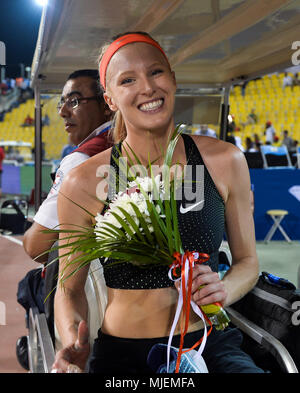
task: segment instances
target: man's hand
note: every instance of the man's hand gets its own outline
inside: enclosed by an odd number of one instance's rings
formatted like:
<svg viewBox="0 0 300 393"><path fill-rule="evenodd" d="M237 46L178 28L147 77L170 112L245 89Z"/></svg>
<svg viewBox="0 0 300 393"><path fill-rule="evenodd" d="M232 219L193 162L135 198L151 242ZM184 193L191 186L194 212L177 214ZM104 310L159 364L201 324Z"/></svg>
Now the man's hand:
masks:
<svg viewBox="0 0 300 393"><path fill-rule="evenodd" d="M52 366L52 372L61 373L84 372L84 371L89 354L90 350L89 339L89 333L88 328L86 322L82 320L78 326L78 332L77 339L74 344L72 344L64 348L57 352L54 362Z"/></svg>

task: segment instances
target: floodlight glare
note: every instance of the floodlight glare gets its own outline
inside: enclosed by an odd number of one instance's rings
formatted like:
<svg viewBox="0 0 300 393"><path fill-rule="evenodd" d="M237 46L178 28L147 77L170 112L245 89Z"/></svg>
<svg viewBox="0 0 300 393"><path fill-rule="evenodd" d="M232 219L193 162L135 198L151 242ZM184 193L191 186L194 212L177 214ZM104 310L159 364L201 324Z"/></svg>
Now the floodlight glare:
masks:
<svg viewBox="0 0 300 393"><path fill-rule="evenodd" d="M35 0L37 4L41 6L45 6L47 4L48 0Z"/></svg>

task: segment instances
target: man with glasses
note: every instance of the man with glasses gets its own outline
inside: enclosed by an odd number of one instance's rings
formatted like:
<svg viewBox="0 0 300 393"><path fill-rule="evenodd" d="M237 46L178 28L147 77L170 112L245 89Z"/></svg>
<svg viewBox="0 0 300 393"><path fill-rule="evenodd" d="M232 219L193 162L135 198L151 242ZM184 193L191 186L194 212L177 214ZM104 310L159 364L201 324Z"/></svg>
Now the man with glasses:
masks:
<svg viewBox="0 0 300 393"><path fill-rule="evenodd" d="M63 158L57 171L53 185L46 199L42 204L34 217L34 223L25 233L23 241L24 248L28 255L44 265L48 260L52 261L57 255L57 250L53 251L50 257L47 252L51 247L58 239L57 233L45 233L41 231L54 228L58 225L57 206L58 193L63 180L71 169L82 163L90 157L112 146L112 142L108 134L111 127L111 121L112 113L105 103L99 81L98 70L78 70L69 75L63 89L61 97L57 106L58 114L63 118L66 131L69 135L69 141L76 146L75 150ZM48 264L45 282L35 269L29 272L19 284L18 293L18 300L28 312L28 302L35 302L30 307L37 306L40 312L45 312L51 337L55 343L53 302L55 291L51 292L56 285L58 269L58 262ZM17 356L21 365L26 369L26 364L22 361L23 353L27 351L26 342L22 336L17 343ZM45 297L51 293L48 299L44 304ZM39 257L43 252L47 253ZM28 288L31 294L28 295Z"/></svg>
<svg viewBox="0 0 300 393"><path fill-rule="evenodd" d="M46 199L40 207L34 218L34 222L30 229L25 233L23 242L25 250L30 257L35 258L44 252L48 250L57 239L57 234L40 232L46 229L51 229L58 225L57 208L57 198L60 187L63 180L71 169L80 164L90 157L108 148L112 145L108 137L108 132L111 125L111 112L105 103L99 82L99 75L97 70L79 70L70 74L64 86L60 100L57 106L58 114L63 118L66 132L68 133L70 142L78 147L72 153L68 155L61 161L60 166L57 171L53 185ZM43 263L47 262L48 255L46 254L36 259L37 262Z"/></svg>

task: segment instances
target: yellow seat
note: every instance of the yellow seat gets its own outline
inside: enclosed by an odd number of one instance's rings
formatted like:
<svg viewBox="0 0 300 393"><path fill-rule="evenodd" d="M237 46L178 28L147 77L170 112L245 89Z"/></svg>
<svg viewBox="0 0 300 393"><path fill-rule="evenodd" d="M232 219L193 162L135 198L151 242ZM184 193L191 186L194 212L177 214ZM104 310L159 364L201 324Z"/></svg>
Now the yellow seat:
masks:
<svg viewBox="0 0 300 393"><path fill-rule="evenodd" d="M269 210L268 209L267 214L272 215L287 215L289 214L288 211L279 209L272 209L274 210Z"/></svg>

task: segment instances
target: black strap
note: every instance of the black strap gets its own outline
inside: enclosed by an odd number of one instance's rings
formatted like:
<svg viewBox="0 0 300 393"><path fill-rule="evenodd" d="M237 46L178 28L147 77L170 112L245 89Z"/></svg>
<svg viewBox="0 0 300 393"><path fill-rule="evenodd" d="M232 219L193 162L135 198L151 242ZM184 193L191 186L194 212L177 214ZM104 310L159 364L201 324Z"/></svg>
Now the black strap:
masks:
<svg viewBox="0 0 300 393"><path fill-rule="evenodd" d="M182 134L182 137L184 141L185 150L186 154L187 163L188 165L193 157L197 156L197 164L203 164L204 166L204 162L201 155L199 150L192 137L186 134Z"/></svg>
<svg viewBox="0 0 300 393"><path fill-rule="evenodd" d="M109 200L113 199L119 189L119 168L118 161L120 157L121 153L122 146L122 142L118 144L113 145L111 152L110 166L114 169L114 172L110 170L108 189L107 200Z"/></svg>

